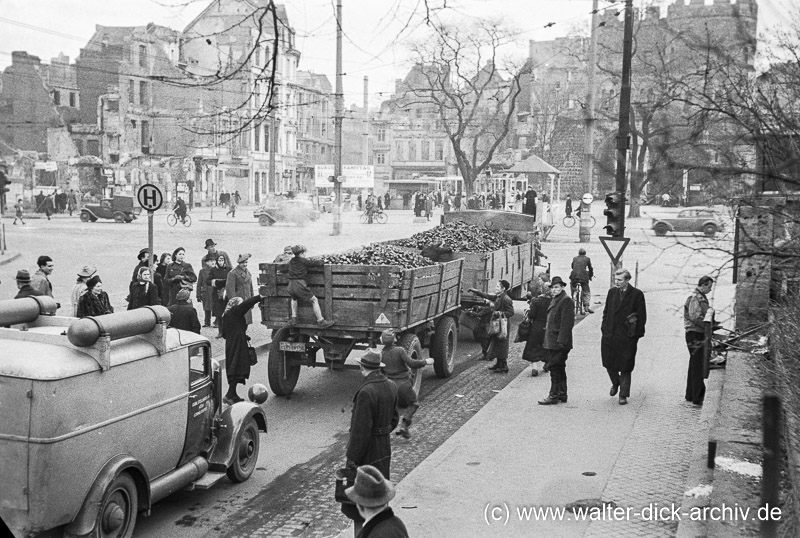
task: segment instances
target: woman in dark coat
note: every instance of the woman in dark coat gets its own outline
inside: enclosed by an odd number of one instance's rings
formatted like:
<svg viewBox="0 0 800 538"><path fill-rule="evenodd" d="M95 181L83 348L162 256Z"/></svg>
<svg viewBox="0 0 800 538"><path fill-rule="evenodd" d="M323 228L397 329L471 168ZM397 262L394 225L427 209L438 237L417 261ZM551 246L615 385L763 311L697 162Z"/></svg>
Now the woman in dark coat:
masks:
<svg viewBox="0 0 800 538"><path fill-rule="evenodd" d="M222 328L221 319L227 303L225 296L225 288L228 274L231 270L231 267L227 265L225 256L221 255L217 257L216 264L210 271L207 280L207 285L214 289L213 296L212 313L215 318L214 326L218 328L218 333L217 337L222 337Z"/></svg>
<svg viewBox="0 0 800 538"><path fill-rule="evenodd" d="M550 295L542 294L531 299L530 306L527 316L531 322L531 326L522 356L523 360L533 363L541 361L547 363L548 353L543 347L543 343L547 318L547 310L551 299ZM531 373L532 376L538 376L538 369L534 366Z"/></svg>
<svg viewBox="0 0 800 538"><path fill-rule="evenodd" d="M226 374L228 382L228 391L223 399L224 403L229 405L243 400L236 392L236 386L248 379L250 374L250 363L248 345L248 337L246 333L248 325L245 316L261 299L261 295L256 295L244 301L239 297L235 297L229 300L222 317L222 334L225 339Z"/></svg>
<svg viewBox="0 0 800 538"><path fill-rule="evenodd" d="M184 261L185 255L185 248L179 247L172 253L172 263L166 268L164 280L164 284L168 291L169 295L169 305L175 304L177 293L182 289L192 289L192 284L197 281L197 277L190 263Z"/></svg>
<svg viewBox="0 0 800 538"><path fill-rule="evenodd" d="M508 321L514 314L513 300L508 296L510 284L507 280L499 280L496 286L497 294L490 294L481 292L473 288L468 289L470 292L483 298L493 302L494 311L503 313ZM498 338L498 335L491 335L489 338L488 359L495 358L496 362L489 370L498 373L508 373L508 368L507 362L509 347L509 339L507 334L505 338Z"/></svg>
<svg viewBox="0 0 800 538"><path fill-rule="evenodd" d="M82 318L92 316L98 316L113 313L114 309L110 304L109 298L106 292L102 290L102 282L99 275L95 275L87 281L87 291L81 295L78 305L77 312L77 317Z"/></svg>
<svg viewBox="0 0 800 538"><path fill-rule="evenodd" d="M164 277L165 277L167 268L172 262L172 257L170 253L164 252L161 256L158 265L155 270L156 276L153 281L157 283L160 300L162 305L167 306L169 302L169 298L168 289L165 283Z"/></svg>
<svg viewBox="0 0 800 538"><path fill-rule="evenodd" d="M128 310L131 310L145 306L153 306L161 304L157 287L152 281L149 267L140 267L137 273L135 281L129 285Z"/></svg>

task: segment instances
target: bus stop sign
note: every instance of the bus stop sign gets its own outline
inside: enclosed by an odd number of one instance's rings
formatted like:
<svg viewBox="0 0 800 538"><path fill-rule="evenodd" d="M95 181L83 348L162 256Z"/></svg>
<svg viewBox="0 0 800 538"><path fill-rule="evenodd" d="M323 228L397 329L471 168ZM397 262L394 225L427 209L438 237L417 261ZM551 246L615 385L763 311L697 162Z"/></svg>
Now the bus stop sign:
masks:
<svg viewBox="0 0 800 538"><path fill-rule="evenodd" d="M143 184L138 190L137 195L137 199L141 207L148 212L156 211L162 207L163 203L163 195L158 187L152 184Z"/></svg>

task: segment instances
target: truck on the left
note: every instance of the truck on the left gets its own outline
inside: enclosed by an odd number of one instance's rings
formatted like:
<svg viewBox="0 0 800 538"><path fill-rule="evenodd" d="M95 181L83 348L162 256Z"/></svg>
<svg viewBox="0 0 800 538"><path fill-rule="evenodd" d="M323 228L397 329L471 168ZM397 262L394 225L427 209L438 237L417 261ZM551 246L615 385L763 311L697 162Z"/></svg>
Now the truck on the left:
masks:
<svg viewBox="0 0 800 538"><path fill-rule="evenodd" d="M232 482L243 482L253 474L259 454L261 432L267 432L267 418L261 406L266 399L266 387L257 384L249 392L251 401L223 405L221 367L211 356L209 340L199 335L168 327L170 316L168 309L157 306L83 319L55 316L56 304L50 297L31 297L0 302L0 458L0 516L16 536L33 536L50 530L64 536L131 537L139 512L150 513L154 503L183 488L205 489L227 476Z"/></svg>

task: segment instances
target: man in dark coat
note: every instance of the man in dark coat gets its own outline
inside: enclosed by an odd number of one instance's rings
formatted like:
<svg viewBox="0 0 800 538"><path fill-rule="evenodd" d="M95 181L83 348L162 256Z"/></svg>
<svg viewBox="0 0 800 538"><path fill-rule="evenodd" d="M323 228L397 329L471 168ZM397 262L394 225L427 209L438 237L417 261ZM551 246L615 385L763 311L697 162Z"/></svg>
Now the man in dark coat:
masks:
<svg viewBox="0 0 800 538"><path fill-rule="evenodd" d="M530 215L536 218L536 199L537 193L529 186L524 198L523 207L523 213Z"/></svg>
<svg viewBox="0 0 800 538"><path fill-rule="evenodd" d="M16 275L16 280L18 291L14 299L43 295L36 291L31 285L31 278L30 273L26 270L19 270Z"/></svg>
<svg viewBox="0 0 800 538"><path fill-rule="evenodd" d="M615 396L619 391L619 405L625 405L630 396L631 374L635 366L635 358L639 339L645 334L646 314L646 306L643 292L630 285L631 274L625 269L619 269L614 273L615 287L609 289L603 312L601 348L602 363L607 371L612 383L610 396Z"/></svg>
<svg viewBox="0 0 800 538"><path fill-rule="evenodd" d="M540 361L546 364L548 359L548 351L544 349L543 345L545 333L547 317L547 312L551 299L550 294L542 294L531 298L530 302L530 306L527 316L531 323L525 347L523 351L522 358L528 362L535 363ZM531 376L538 376L538 370L534 364L532 369Z"/></svg>
<svg viewBox="0 0 800 538"><path fill-rule="evenodd" d="M366 522L358 538L408 538L408 532L402 521L395 515L389 505L389 501L395 496L395 490L393 484L382 476L379 470L372 466L366 465L358 468L353 487L346 489L344 494L355 503L359 513Z"/></svg>
<svg viewBox="0 0 800 538"><path fill-rule="evenodd" d="M352 469L362 465L373 465L388 480L390 476L391 448L390 435L399 422L399 413L397 407L398 394L396 385L385 376L381 369L385 366L376 352L369 351L358 361L364 378L360 387L354 396L350 428L350 434L346 452L346 467ZM357 535L363 520L353 505L342 504L342 513L354 521L354 525Z"/></svg>
<svg viewBox="0 0 800 538"><path fill-rule="evenodd" d="M567 403L567 377L565 367L569 352L572 348L572 331L574 324L574 303L565 290L566 284L560 277L556 276L551 280L550 287L552 298L547 310L547 320L543 345L548 352L548 360L545 368L550 371L551 381L551 387L548 397L537 402L541 405L552 405L560 402Z"/></svg>
<svg viewBox="0 0 800 538"><path fill-rule="evenodd" d="M591 298L590 281L594 276L593 268L591 263L591 259L587 256L585 248L580 248L578 252L579 255L573 258L571 266L572 270L570 276L571 293L575 294L575 288L579 282L582 290L581 297L585 310L590 314L595 312L590 308Z"/></svg>
<svg viewBox="0 0 800 538"><path fill-rule="evenodd" d="M200 334L201 330L201 326L196 309L190 303L191 294L188 290L184 289L177 293L175 303L168 307L171 314L170 327Z"/></svg>

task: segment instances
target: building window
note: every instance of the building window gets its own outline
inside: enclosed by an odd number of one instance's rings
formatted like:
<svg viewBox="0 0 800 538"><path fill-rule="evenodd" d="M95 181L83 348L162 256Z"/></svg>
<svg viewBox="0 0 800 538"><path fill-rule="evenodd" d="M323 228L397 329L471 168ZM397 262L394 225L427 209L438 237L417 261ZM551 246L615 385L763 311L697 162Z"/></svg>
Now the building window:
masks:
<svg viewBox="0 0 800 538"><path fill-rule="evenodd" d="M148 83L145 81L139 81L139 103L144 106L146 106L149 104L148 87Z"/></svg>
<svg viewBox="0 0 800 538"><path fill-rule="evenodd" d="M128 101L130 105L132 105L136 104L135 99L135 81L131 79L129 80L128 89Z"/></svg>
<svg viewBox="0 0 800 538"><path fill-rule="evenodd" d="M70 91L69 96L69 106L73 108L75 108L77 105L76 93Z"/></svg>
<svg viewBox="0 0 800 538"><path fill-rule="evenodd" d="M119 101L117 100L109 100L107 101L106 102L106 107L107 111L112 112L118 112L119 110Z"/></svg>
<svg viewBox="0 0 800 538"><path fill-rule="evenodd" d="M119 154L115 153L110 153L109 155L109 159L112 164L115 164L119 162Z"/></svg>
<svg viewBox="0 0 800 538"><path fill-rule="evenodd" d="M148 65L147 58L147 47L144 45L139 45L139 66L141 67L145 67L145 69Z"/></svg>
<svg viewBox="0 0 800 538"><path fill-rule="evenodd" d="M83 141L81 140L74 140L74 142L78 155L83 156L84 154L84 148Z"/></svg>
<svg viewBox="0 0 800 538"><path fill-rule="evenodd" d="M435 143L435 159L436 161L440 161L444 160L444 144L442 140L436 140Z"/></svg>
<svg viewBox="0 0 800 538"><path fill-rule="evenodd" d="M375 160L376 164L385 164L385 153L381 152L379 152L375 154Z"/></svg>
<svg viewBox="0 0 800 538"><path fill-rule="evenodd" d="M254 65L260 67L261 63L261 47L258 45L256 45L254 53Z"/></svg>
<svg viewBox="0 0 800 538"><path fill-rule="evenodd" d="M430 153L430 140L423 140L421 143L421 155L420 160L427 161L432 160Z"/></svg>
<svg viewBox="0 0 800 538"><path fill-rule="evenodd" d="M99 145L99 140L88 140L86 147L87 154L93 156L100 156Z"/></svg>
<svg viewBox="0 0 800 538"><path fill-rule="evenodd" d="M150 142L149 121L141 121L141 150L143 154L150 154Z"/></svg>
<svg viewBox="0 0 800 538"><path fill-rule="evenodd" d="M53 93L53 98L54 104L58 105L62 104L60 102L60 93L58 90L54 90Z"/></svg>
<svg viewBox="0 0 800 538"><path fill-rule="evenodd" d="M383 127L379 127L377 130L377 140L380 142L384 142L386 139L386 129Z"/></svg>
<svg viewBox="0 0 800 538"><path fill-rule="evenodd" d="M397 141L396 146L396 156L395 160L400 161L404 161L405 159L404 157L405 141Z"/></svg>
<svg viewBox="0 0 800 538"><path fill-rule="evenodd" d="M261 151L261 138L262 124L258 122L253 129L254 135L254 147L253 145L255 151Z"/></svg>
<svg viewBox="0 0 800 538"><path fill-rule="evenodd" d="M416 140L409 140L408 144L409 148L408 159L410 161L416 161L417 159L417 145Z"/></svg>

